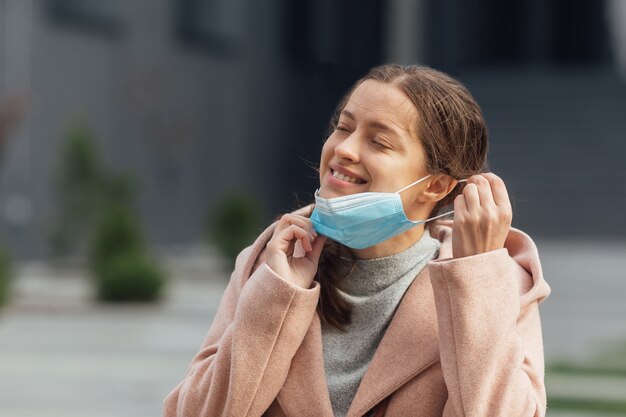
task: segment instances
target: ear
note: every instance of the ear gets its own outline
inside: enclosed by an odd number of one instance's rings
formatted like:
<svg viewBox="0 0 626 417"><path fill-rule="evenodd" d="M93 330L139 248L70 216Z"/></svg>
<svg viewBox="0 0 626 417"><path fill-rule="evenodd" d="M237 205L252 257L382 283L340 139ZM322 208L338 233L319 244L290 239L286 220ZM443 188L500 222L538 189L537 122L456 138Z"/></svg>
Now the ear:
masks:
<svg viewBox="0 0 626 417"><path fill-rule="evenodd" d="M435 174L428 178L426 187L423 191L422 196L424 200L432 202L440 201L454 189L459 181L446 174Z"/></svg>

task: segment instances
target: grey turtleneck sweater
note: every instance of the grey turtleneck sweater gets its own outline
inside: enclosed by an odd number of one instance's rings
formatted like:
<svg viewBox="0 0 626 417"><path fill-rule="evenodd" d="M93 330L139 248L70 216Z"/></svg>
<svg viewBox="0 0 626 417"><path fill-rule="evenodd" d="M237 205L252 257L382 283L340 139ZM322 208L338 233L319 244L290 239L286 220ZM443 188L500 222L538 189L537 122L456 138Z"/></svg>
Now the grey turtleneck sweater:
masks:
<svg viewBox="0 0 626 417"><path fill-rule="evenodd" d="M436 257L440 242L430 236L426 229L420 240L400 253L381 258L362 260L357 260L354 270L341 283L340 295L353 306L352 320L344 332L322 323L323 354L328 387L335 417L345 417L363 376L403 295L418 274L429 261Z"/></svg>

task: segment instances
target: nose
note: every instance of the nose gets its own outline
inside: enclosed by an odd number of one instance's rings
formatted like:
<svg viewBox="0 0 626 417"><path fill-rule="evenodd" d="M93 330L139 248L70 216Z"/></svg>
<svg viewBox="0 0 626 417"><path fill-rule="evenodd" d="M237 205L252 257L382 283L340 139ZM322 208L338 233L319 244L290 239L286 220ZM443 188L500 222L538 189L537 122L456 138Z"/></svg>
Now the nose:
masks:
<svg viewBox="0 0 626 417"><path fill-rule="evenodd" d="M360 146L357 135L353 133L349 136L336 145L335 150L336 155L342 159L347 160L354 163L359 161L359 156Z"/></svg>

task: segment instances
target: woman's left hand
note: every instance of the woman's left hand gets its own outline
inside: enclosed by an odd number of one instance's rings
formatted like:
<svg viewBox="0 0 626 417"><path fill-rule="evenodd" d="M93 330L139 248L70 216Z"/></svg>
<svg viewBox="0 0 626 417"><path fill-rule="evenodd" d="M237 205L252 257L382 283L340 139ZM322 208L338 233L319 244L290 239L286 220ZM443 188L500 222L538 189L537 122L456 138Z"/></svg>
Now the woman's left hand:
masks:
<svg viewBox="0 0 626 417"><path fill-rule="evenodd" d="M454 259L478 254L502 248L509 231L512 219L512 208L504 182L499 177L492 173L486 173L469 177L463 191L454 201L454 215L452 241Z"/></svg>

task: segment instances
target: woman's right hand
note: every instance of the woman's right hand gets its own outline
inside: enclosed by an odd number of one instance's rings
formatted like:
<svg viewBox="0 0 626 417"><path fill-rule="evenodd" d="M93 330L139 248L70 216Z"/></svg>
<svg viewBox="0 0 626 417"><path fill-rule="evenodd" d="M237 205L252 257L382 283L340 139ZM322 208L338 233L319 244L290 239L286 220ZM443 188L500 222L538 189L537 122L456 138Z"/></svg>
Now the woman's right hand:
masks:
<svg viewBox="0 0 626 417"><path fill-rule="evenodd" d="M271 269L283 278L305 289L309 289L317 271L319 259L326 237L317 235L309 218L295 214L286 214L281 217L265 250L266 262ZM305 253L303 257L293 257L296 241L300 241Z"/></svg>

